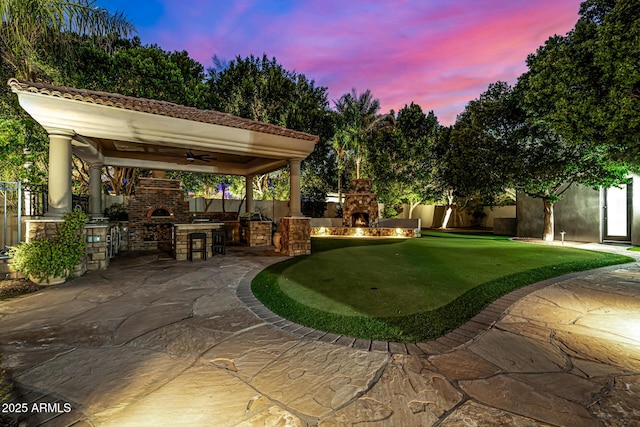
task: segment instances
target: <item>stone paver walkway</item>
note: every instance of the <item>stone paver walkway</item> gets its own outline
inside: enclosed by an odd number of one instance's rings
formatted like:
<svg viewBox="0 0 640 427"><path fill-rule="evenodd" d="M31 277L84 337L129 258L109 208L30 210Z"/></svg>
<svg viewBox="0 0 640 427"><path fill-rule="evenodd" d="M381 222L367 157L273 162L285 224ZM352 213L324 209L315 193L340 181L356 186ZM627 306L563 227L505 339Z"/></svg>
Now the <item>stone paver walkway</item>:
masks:
<svg viewBox="0 0 640 427"><path fill-rule="evenodd" d="M11 402L27 412L12 415L26 426L316 426L362 425L367 426L640 426L640 265L634 263L567 276L512 293L465 325L437 341L412 345L354 340L300 328L243 302L248 297L243 291L251 277L266 266L281 259L266 251L245 252L233 249L204 262L180 262L153 254L122 254L107 271L92 273L34 294L0 302L0 352L17 389Z"/></svg>

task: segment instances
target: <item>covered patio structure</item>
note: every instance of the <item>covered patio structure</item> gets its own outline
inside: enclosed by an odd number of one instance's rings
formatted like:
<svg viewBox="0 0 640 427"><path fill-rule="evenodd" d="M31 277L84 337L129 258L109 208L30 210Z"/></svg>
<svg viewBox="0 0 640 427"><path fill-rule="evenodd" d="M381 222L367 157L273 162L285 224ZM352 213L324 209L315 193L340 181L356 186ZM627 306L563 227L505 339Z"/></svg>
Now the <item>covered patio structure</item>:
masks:
<svg viewBox="0 0 640 427"><path fill-rule="evenodd" d="M18 95L20 105L49 133L48 217L59 218L72 208L71 180L72 170L72 153L90 165L90 216L97 217L102 215L101 196L101 171L104 166L132 167L163 171L180 171L215 174L240 175L246 178L246 210L252 212L252 179L255 175L267 173L290 165L290 216L282 219L284 230L282 242L284 253L292 256L310 252L310 245L303 241L308 239L310 227L308 220L301 214L300 180L301 161L311 153L318 140L317 136L210 110L202 110L161 101L11 79L8 83L12 91Z"/></svg>

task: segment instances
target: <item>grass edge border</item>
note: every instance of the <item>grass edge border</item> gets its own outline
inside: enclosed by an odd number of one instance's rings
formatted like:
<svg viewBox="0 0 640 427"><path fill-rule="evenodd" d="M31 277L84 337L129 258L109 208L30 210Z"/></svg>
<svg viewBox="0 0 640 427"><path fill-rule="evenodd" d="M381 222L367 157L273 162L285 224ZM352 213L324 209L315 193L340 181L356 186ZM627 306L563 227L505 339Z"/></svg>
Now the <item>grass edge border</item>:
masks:
<svg viewBox="0 0 640 427"><path fill-rule="evenodd" d="M573 273L587 271L604 267L635 262L633 258L623 255L599 252L603 257L596 259L565 263L528 270L496 279L476 286L449 303L434 310L404 316L379 318L362 316L347 316L325 312L298 302L280 290L276 279L286 268L306 258L306 256L289 259L269 266L258 273L251 282L251 291L258 301L278 315L290 321L318 330L356 338L385 341L410 343L433 340L462 325L475 316L496 300L516 290L539 282Z"/></svg>

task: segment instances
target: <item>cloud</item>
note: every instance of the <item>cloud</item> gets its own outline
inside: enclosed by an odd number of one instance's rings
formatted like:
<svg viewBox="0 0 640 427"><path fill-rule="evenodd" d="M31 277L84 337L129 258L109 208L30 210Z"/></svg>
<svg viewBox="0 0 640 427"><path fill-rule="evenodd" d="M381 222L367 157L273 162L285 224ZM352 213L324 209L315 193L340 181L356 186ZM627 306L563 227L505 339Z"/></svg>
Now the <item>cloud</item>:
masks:
<svg viewBox="0 0 640 427"><path fill-rule="evenodd" d="M187 50L191 56L209 67L214 54L226 59L253 54L274 56L288 69L304 74L319 85L327 86L332 100L355 87L359 93L369 88L381 102L382 111L397 110L406 104L417 102L425 111L434 110L441 123L451 124L469 101L479 96L492 81L503 80L513 83L525 69L525 59L551 35L567 33L577 21L580 0L557 1L553 0L461 0L454 2L439 0L424 1L414 0L397 1L327 0L320 2L304 2L285 0L266 0L220 1L194 0L187 2L163 1L163 16L142 34L144 43L156 43L168 50Z"/></svg>

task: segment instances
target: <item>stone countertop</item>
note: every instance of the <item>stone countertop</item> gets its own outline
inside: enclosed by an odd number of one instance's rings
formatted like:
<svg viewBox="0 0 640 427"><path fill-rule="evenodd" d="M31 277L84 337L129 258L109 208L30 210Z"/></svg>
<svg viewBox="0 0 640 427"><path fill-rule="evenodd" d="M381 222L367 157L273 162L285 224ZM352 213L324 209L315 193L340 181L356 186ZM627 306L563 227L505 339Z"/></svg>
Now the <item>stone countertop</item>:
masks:
<svg viewBox="0 0 640 427"><path fill-rule="evenodd" d="M107 223L87 223L85 226L85 228L109 228L111 224Z"/></svg>
<svg viewBox="0 0 640 427"><path fill-rule="evenodd" d="M222 228L225 224L222 222L199 222L197 223L188 223L174 224L175 229L205 229Z"/></svg>

